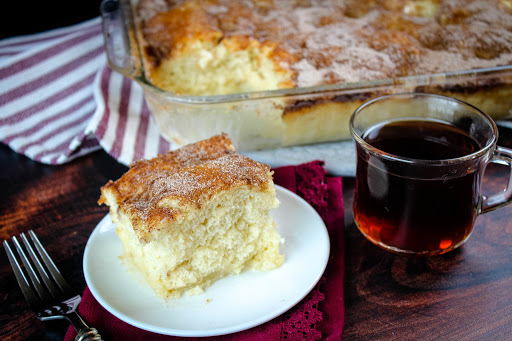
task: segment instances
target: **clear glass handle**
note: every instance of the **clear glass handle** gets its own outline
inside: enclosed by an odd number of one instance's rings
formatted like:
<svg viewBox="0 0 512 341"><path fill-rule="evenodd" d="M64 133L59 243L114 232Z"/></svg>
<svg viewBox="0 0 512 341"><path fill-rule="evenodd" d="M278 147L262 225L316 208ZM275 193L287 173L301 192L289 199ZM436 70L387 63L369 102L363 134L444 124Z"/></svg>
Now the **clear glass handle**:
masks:
<svg viewBox="0 0 512 341"><path fill-rule="evenodd" d="M508 183L506 188L501 192L488 197L484 196L482 197L482 201L481 208L479 213L486 213L496 209L509 203L512 201L512 150L510 149L498 146L493 157L490 161L491 162L507 166L510 168Z"/></svg>

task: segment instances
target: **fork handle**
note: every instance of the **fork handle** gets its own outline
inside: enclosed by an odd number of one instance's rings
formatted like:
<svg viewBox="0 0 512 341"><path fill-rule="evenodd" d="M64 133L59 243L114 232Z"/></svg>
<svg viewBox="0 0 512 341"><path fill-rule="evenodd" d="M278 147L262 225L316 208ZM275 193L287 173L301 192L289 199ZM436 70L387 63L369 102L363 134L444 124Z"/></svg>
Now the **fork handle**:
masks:
<svg viewBox="0 0 512 341"><path fill-rule="evenodd" d="M66 317L74 327L78 335L75 337L75 341L103 341L103 340L97 329L88 326L87 324L76 310L66 315Z"/></svg>
<svg viewBox="0 0 512 341"><path fill-rule="evenodd" d="M102 341L102 339L98 331L94 328L88 327L89 328L82 329L78 332L75 341Z"/></svg>

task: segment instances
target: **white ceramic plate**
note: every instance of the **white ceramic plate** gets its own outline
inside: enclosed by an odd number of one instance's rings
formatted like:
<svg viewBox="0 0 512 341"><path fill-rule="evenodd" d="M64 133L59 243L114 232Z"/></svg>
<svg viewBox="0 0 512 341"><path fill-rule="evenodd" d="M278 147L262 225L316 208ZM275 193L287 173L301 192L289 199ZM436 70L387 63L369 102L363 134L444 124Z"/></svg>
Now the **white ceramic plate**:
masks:
<svg viewBox="0 0 512 341"><path fill-rule="evenodd" d="M239 275L227 277L217 281L203 293L166 302L156 297L151 288L134 272L127 272L118 257L122 254L122 245L115 232L115 228L108 214L96 227L86 245L83 262L85 279L92 293L101 305L114 315L129 324L145 330L167 335L186 336L209 336L226 334L248 329L268 321L291 308L309 293L324 272L329 256L329 238L325 225L314 209L303 199L282 187L276 186L280 207L272 212L277 224L278 231L285 240L282 249L286 258L285 263L277 269L267 272L246 271Z"/></svg>

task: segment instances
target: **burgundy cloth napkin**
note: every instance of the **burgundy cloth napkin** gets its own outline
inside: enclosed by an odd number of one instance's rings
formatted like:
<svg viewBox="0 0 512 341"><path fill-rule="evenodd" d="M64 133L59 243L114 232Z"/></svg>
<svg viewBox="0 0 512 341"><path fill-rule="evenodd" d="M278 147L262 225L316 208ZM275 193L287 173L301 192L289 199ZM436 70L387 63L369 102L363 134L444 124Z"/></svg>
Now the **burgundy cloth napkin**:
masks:
<svg viewBox="0 0 512 341"><path fill-rule="evenodd" d="M268 322L254 328L236 333L208 338L208 340L221 340L225 341L236 340L262 341L273 340L341 340L344 322L344 215L341 177L327 177L323 162L317 161L295 166L288 166L275 169L274 182L298 194L313 206L321 216L327 227L331 243L330 256L327 267L320 281L304 299L284 314ZM104 309L96 300L87 287L79 307L79 311L87 322L99 330L105 340L189 340L192 338L185 338L161 335L139 329L120 320ZM64 341L72 341L76 335L74 329L70 326ZM207 338L196 338L201 341Z"/></svg>

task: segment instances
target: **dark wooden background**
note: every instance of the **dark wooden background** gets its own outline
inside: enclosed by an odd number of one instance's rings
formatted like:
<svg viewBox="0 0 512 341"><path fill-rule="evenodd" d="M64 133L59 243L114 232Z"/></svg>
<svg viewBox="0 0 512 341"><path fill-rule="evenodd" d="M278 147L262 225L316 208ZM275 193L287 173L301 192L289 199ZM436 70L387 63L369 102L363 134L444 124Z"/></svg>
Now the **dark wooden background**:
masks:
<svg viewBox="0 0 512 341"><path fill-rule="evenodd" d="M101 0L47 0L43 1L39 0L26 0L22 1L12 0L6 0L1 2L0 19L0 39L8 37L45 31L50 29L68 26L98 16Z"/></svg>
<svg viewBox="0 0 512 341"><path fill-rule="evenodd" d="M478 217L473 235L463 247L445 255L428 258L415 258L396 255L382 250L365 240L353 223L351 210L354 182L354 178L344 178L346 256L345 287L346 322L343 340L512 340L512 205ZM39 164L13 152L0 143L0 237L2 241L27 230L34 229L64 275L77 290L81 291L86 287L82 271L82 259L85 245L90 234L96 225L107 213L107 208L96 205L101 186L111 179L117 179L126 169L103 151L99 151L62 166L51 166ZM0 250L0 340L61 340L68 326L65 322L40 322L28 308L18 287L4 251ZM98 0L77 2L52 1L42 2L9 2L15 11L3 11L2 37L68 25L97 15ZM484 184L487 194L505 187L508 169L494 166L488 170ZM512 147L512 133L503 130L500 141L503 146Z"/></svg>

